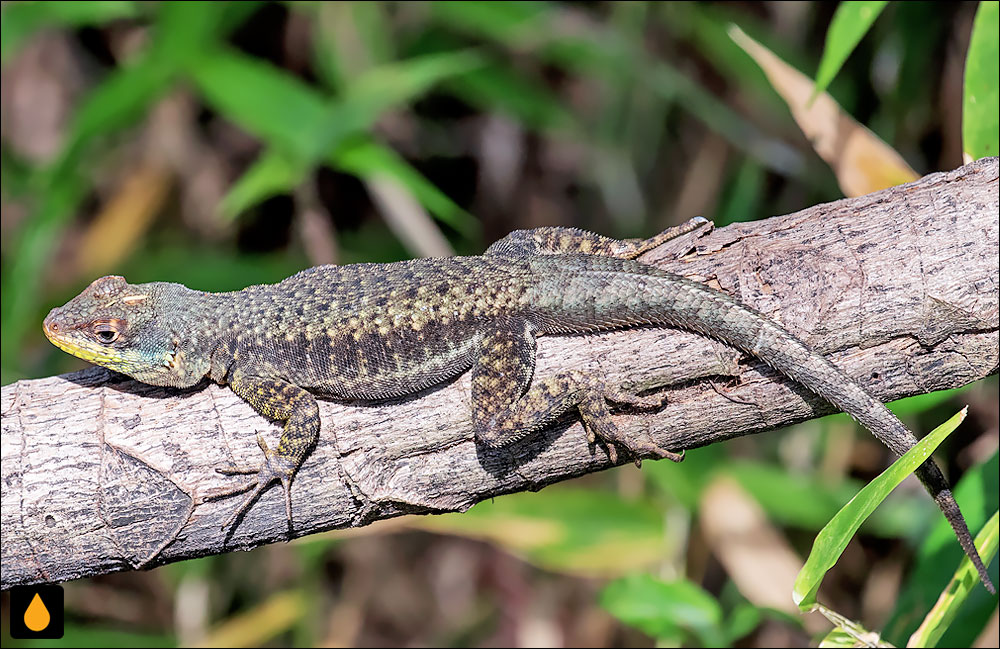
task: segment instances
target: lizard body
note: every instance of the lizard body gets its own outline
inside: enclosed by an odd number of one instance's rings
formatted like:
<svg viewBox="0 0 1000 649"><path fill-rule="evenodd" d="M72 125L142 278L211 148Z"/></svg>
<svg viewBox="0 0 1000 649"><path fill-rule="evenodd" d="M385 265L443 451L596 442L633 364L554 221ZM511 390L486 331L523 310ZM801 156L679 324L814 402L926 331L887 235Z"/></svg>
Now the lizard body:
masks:
<svg viewBox="0 0 1000 649"><path fill-rule="evenodd" d="M619 241L571 228L544 228L514 232L490 246L485 255L310 268L276 284L253 286L238 292L211 294L168 283L129 285L122 277L102 277L64 306L52 310L42 326L48 339L65 351L150 384L179 387L194 386L206 376L229 387L262 415L285 423L278 447L272 450L257 436L265 460L259 469L224 468L219 472L256 474L247 484L210 495L212 499L252 490L226 523L229 527L275 479L283 484L288 521L291 525L290 487L292 478L319 436L320 418L314 392L340 399L380 400L414 393L472 370L472 425L477 442L493 447L512 443L576 409L591 439L602 438L614 460L616 443L638 456L682 458L651 441L621 435L610 415L608 401L646 408L661 406L663 400L626 394L595 375L573 370L533 383L536 337L649 325L678 327L713 337L757 357L850 414L899 456L917 443L912 433L882 404L836 366L767 317L723 293L634 259L640 254L706 223L700 217L649 239ZM939 467L929 458L916 472L949 521L988 589L993 589L958 506Z"/></svg>

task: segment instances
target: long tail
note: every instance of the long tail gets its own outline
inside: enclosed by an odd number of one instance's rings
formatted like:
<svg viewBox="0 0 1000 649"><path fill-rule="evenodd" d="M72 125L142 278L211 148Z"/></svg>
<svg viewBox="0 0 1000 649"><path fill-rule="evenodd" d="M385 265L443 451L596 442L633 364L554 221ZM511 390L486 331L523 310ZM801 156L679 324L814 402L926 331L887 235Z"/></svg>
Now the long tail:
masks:
<svg viewBox="0 0 1000 649"><path fill-rule="evenodd" d="M538 309L536 316L545 331L552 333L615 328L645 324L671 326L693 331L717 339L754 356L801 384L847 413L864 426L897 455L901 455L917 444L917 439L894 414L860 385L823 356L812 350L785 329L757 311L707 286L639 262L607 257L576 256L565 260L557 277L550 276L561 289L541 290L534 302ZM996 592L976 548L965 520L939 467L929 458L917 469L916 474L946 517L966 554L974 564L984 585L992 594ZM547 318L548 313L559 313L559 318Z"/></svg>

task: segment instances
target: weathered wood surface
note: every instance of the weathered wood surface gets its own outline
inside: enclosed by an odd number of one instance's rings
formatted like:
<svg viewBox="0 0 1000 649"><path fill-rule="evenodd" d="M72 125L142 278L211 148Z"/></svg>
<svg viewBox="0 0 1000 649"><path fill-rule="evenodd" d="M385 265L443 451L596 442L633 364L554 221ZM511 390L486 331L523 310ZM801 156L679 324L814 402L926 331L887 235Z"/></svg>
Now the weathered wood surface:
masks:
<svg viewBox="0 0 1000 649"><path fill-rule="evenodd" d="M19 382L2 388L2 587L42 581L58 581L254 546L328 529L360 525L401 514L463 510L482 499L541 486L611 466L603 447L589 447L577 419L497 452L475 446L470 428L468 375L409 399L375 405L322 401L322 437L293 484L294 531L288 533L280 488L270 488L229 535L218 530L239 499L200 503L199 496L235 480L213 470L231 462L254 466L261 460L254 433L260 429L273 447L280 432L227 389L212 384L184 391L153 388L97 368L67 375ZM653 251L644 260L723 289L784 324L885 400L963 385L997 372L1000 257L998 161L993 158L872 195L816 206L793 214L725 228ZM770 429L831 412L831 407L760 363L721 344L687 332L649 328L596 335L539 339L537 377L572 368L590 368L632 388L668 387L670 404L655 414L621 414L619 424L634 431L648 424L660 445L677 451Z"/></svg>

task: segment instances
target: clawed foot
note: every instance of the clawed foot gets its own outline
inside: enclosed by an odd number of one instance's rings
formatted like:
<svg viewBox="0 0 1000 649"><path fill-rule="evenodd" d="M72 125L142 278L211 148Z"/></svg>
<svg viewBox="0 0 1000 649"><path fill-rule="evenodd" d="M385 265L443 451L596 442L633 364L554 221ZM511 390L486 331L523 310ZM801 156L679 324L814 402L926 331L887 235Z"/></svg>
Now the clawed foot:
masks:
<svg viewBox="0 0 1000 649"><path fill-rule="evenodd" d="M617 446L626 448L633 456L636 466L641 468L642 458L646 456L653 456L660 459L668 459L674 462L682 462L685 456L685 451L676 452L667 450L655 444L647 431L642 438L631 437L624 434L613 424L609 427L605 427L600 433L595 433L592 426L585 426L588 432L588 440L591 444L596 442L596 437L600 437L605 443L609 458L612 463L617 464L618 458Z"/></svg>
<svg viewBox="0 0 1000 649"><path fill-rule="evenodd" d="M245 513L262 492L275 480L280 481L284 491L287 522L292 526L291 502L290 493L291 479L295 471L294 461L269 449L262 436L258 434L257 442L264 454L264 464L258 469L236 467L216 468L217 472L224 475L240 475L257 474L246 483L237 487L214 490L203 497L203 501L217 500L251 490L250 494L245 498L241 504L222 525L223 530L230 527L239 516Z"/></svg>
<svg viewBox="0 0 1000 649"><path fill-rule="evenodd" d="M661 408L666 402L666 396L639 397L619 390L608 390L601 394L595 394L584 400L579 407L583 423L589 443L594 444L598 438L605 442L609 458L612 463L617 463L618 459L617 445L626 448L635 458L636 465L640 467L643 455L669 459L675 462L684 460L684 452L675 452L664 449L656 444L649 433L649 425L641 437L632 436L623 434L612 419L607 407L606 401L624 404L645 410Z"/></svg>

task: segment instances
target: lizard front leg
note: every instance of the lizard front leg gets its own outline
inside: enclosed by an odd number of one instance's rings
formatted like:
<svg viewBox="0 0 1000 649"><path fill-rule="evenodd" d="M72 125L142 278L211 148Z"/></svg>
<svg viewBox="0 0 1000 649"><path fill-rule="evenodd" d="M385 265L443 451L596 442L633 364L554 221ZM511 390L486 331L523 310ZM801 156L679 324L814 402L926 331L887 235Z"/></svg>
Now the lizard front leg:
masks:
<svg viewBox="0 0 1000 649"><path fill-rule="evenodd" d="M276 451L271 450L258 433L257 440L264 455L264 461L258 470L229 467L216 470L227 475L242 474L257 474L250 481L239 487L212 492L205 500L213 500L253 489L223 525L223 529L229 526L248 509L264 489L276 480L281 482L284 492L288 525L292 523L290 488L292 479L307 454L318 438L320 421L318 405L314 396L304 389L279 379L254 376L238 369L232 374L229 384L233 391L252 406L257 412L271 419L286 422Z"/></svg>
<svg viewBox="0 0 1000 649"><path fill-rule="evenodd" d="M612 420L607 401L643 408L655 408L662 405L662 399L637 397L609 386L597 375L573 370L531 384L535 361L535 328L530 322L508 320L497 324L481 335L478 355L473 368L472 385L472 417L476 439L487 446L496 448L512 443L550 424L567 412L577 409L592 444L598 437L607 444L609 456L613 462L617 461L616 444L626 448L637 457L652 455L679 461L684 455L662 449L650 439L637 439L623 434Z"/></svg>

